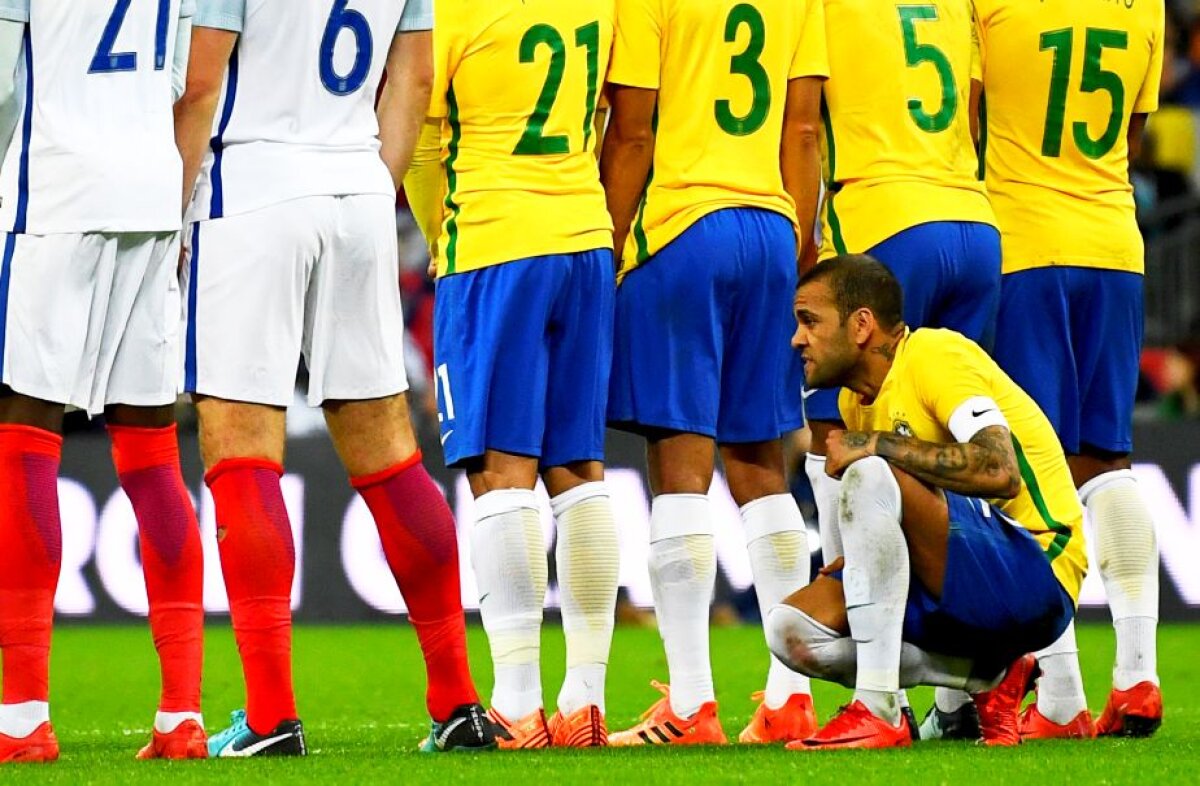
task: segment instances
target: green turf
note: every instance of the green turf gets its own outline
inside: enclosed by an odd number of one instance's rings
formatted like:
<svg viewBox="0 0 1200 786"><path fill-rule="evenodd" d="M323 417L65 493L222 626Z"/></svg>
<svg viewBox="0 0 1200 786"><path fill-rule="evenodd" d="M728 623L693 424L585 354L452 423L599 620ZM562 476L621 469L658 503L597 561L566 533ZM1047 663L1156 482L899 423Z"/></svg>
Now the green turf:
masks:
<svg viewBox="0 0 1200 786"><path fill-rule="evenodd" d="M62 745L62 760L51 766L24 765L0 769L0 783L136 783L321 782L511 782L517 778L537 778L536 783L579 782L627 783L639 778L650 784L742 781L758 783L908 783L933 784L1196 782L1200 754L1200 626L1165 626L1160 633L1160 665L1167 698L1167 722L1153 740L1034 743L1010 750L987 750L965 743L926 743L910 751L795 753L776 747L562 751L429 756L413 752L425 731L422 668L414 637L404 624L357 627L306 627L296 630L296 682L312 755L306 760L234 760L176 763L133 761L133 754L147 737L156 695L156 667L148 632L144 628L63 626L56 634L52 675L55 725ZM617 630L610 675L609 720L611 729L630 723L658 696L647 681L666 677L665 663L655 630L624 628ZM759 628L715 628L711 644L725 730L734 738L754 708L748 695L761 685L766 666ZM211 731L241 702L240 674L231 635L222 625L209 629L204 702ZM1078 633L1092 708L1103 705L1113 644L1108 626L1084 626ZM562 672L562 630L550 626L545 633L544 655L547 696L552 704ZM477 627L470 632L474 671L483 686L491 681L483 633ZM815 696L823 719L846 697L846 691L818 685ZM921 713L931 699L927 691L915 691L912 701Z"/></svg>

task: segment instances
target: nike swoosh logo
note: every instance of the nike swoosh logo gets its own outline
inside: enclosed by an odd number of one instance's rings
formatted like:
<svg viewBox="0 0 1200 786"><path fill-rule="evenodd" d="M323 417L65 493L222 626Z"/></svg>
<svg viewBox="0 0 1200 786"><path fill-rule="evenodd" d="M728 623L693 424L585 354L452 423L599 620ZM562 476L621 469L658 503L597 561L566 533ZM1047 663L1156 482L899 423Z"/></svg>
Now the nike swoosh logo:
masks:
<svg viewBox="0 0 1200 786"><path fill-rule="evenodd" d="M971 411L972 417L979 417L989 412L995 411L993 408L989 408L987 409L977 411L973 410Z"/></svg>
<svg viewBox="0 0 1200 786"><path fill-rule="evenodd" d="M447 726L438 737L437 742L439 748L444 748L446 741L456 728L457 728L468 720L460 717L456 719Z"/></svg>
<svg viewBox="0 0 1200 786"><path fill-rule="evenodd" d="M444 446L450 436L454 433L454 429L450 429L445 433L440 436L440 440L442 445Z"/></svg>
<svg viewBox="0 0 1200 786"><path fill-rule="evenodd" d="M250 757L264 749L291 736L289 732L264 739L242 749L235 749L231 746L226 748L220 753L220 757Z"/></svg>
<svg viewBox="0 0 1200 786"><path fill-rule="evenodd" d="M818 389L804 389L801 394L802 400L806 400L816 393Z"/></svg>

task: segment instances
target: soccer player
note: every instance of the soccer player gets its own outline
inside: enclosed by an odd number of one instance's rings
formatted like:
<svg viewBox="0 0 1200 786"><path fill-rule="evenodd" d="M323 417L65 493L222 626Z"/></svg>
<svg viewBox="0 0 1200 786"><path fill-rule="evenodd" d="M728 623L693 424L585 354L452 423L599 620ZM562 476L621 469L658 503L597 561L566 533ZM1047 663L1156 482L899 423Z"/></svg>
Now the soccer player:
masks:
<svg viewBox="0 0 1200 786"><path fill-rule="evenodd" d="M638 725L613 737L614 745L725 743L726 737L717 714L709 655L708 616L716 569L709 492L718 447L731 491L741 511L760 608L764 611L809 581L807 528L785 480L781 435L801 426L801 368L786 344L793 325L788 298L796 283L798 250L811 246L819 189L819 97L828 70L820 0L617 0L617 38L610 72L611 116L601 158L601 172L622 258L609 423L646 436L652 502L649 567L658 622L668 661L671 685ZM767 742L806 736L816 726L808 682L772 658L761 702L740 740Z"/></svg>
<svg viewBox="0 0 1200 786"><path fill-rule="evenodd" d="M431 12L428 2L283 3L264 0L200 0L186 90L175 116L188 197L197 174L186 268L187 310L185 386L197 406L207 483L215 499L220 557L247 688L246 710L208 744L212 756L305 755L306 747L292 687L290 598L296 550L280 488L285 438L285 408L292 398L298 360L302 353L309 369L308 402L322 406L338 454L376 521L385 554L421 643L428 676L427 707L434 723L424 750L494 748L493 727L479 704L466 659L454 521L445 500L421 462L406 402L394 199L419 133L431 81ZM375 99L385 68L389 76L376 116Z"/></svg>
<svg viewBox="0 0 1200 786"><path fill-rule="evenodd" d="M1156 631L1158 611L1158 554L1153 520L1131 471L1132 413L1143 332L1143 242L1137 227L1128 167L1149 113L1157 108L1164 47L1163 2L1076 3L1053 0L1040 3L976 0L987 122L986 182L1003 236L1004 272L995 357L1003 369L1035 399L1056 429L1096 535L1100 571L1112 611L1117 641L1112 693L1094 731L1102 735L1150 735L1162 721L1162 703L1156 668ZM1093 728L1085 701L1073 629L1038 658L1042 670L1037 703L1024 717L1024 733L1031 737L1092 736Z"/></svg>
<svg viewBox="0 0 1200 786"><path fill-rule="evenodd" d="M585 747L606 745L605 682L614 620L619 554L603 461L615 283L611 226L597 172L594 122L613 39L613 0L437 0L435 28L435 86L427 125L445 159L422 157L428 166L409 177L407 192L434 251L437 267L434 350L442 439L447 465L466 470L477 507L471 553L496 675L490 715L507 730L504 748ZM540 630L549 570L534 487L540 473L550 497L557 528L556 564L566 642L567 672L550 721L544 713L540 672Z"/></svg>
<svg viewBox="0 0 1200 786"><path fill-rule="evenodd" d="M956 330L987 348L991 347L1000 292L1001 247L993 213L978 175L978 161L971 134L972 14L971 0L943 0L917 5L896 4L887 0L826 0L825 9L831 76L824 86L825 164L828 186L822 213L823 235L822 260L844 253L869 253L897 275L905 294L904 322L911 327L942 327ZM817 506L824 562L828 565L842 555L836 514L840 482L824 471L825 436L839 424L838 390L812 388L805 391L805 413L812 432L812 446L805 463ZM972 736L978 730L973 718L962 718Z"/></svg>
<svg viewBox="0 0 1200 786"><path fill-rule="evenodd" d="M176 203L183 170L173 143L171 106L186 62L191 0L131 5L107 0L1 0L0 5L0 89L5 157L0 173L0 226L5 230L0 285L0 644L3 653L3 703L0 707L0 761L54 761L60 750L49 719L48 669L54 599L63 549L56 481L61 452L64 405L106 417L117 473L137 517L152 634L161 661L162 689L151 741L138 758L192 758L207 755L200 706L202 650L202 548L195 511L181 475L173 411L176 395L180 301L176 277L181 223Z"/></svg>
<svg viewBox="0 0 1200 786"><path fill-rule="evenodd" d="M798 324L794 344L804 359L806 377L816 386L841 386L840 411L849 431L832 431L828 439L827 471L843 479L839 509L845 557L769 614L768 635L772 650L803 672L855 687L854 700L809 739L789 744L795 748L880 748L911 744L896 698L897 689L925 683L957 688L973 693L986 744L1018 745L1018 712L1034 670L1031 652L1054 641L1071 621L1086 566L1081 510L1063 452L1050 424L1033 401L977 345L954 331L906 328L900 284L884 265L866 256L842 256L816 266L803 279L794 299Z"/></svg>

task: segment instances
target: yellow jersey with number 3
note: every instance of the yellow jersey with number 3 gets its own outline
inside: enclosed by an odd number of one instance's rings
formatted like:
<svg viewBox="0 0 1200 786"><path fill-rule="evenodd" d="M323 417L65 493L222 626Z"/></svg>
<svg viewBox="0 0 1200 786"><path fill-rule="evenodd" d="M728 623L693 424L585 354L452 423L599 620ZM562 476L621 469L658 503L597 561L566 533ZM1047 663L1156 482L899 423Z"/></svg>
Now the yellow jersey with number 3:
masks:
<svg viewBox="0 0 1200 786"><path fill-rule="evenodd" d="M1004 272L1060 265L1144 272L1144 248L1136 223L1132 188L1128 175L1128 128L1131 114L1157 110L1164 46L1164 1L1156 0L975 0L987 115L986 180L1003 238Z"/></svg>
<svg viewBox="0 0 1200 786"><path fill-rule="evenodd" d="M1042 547L1060 584L1076 602L1087 568L1082 508L1061 446L1051 424L1037 405L978 345L953 330L921 329L908 333L898 346L892 365L874 401L864 405L858 395L846 388L840 394L839 407L849 430L893 432L933 443L960 443L954 432L989 413L973 411L972 404L976 399L983 410L995 403L1012 436L1023 487L1014 499L987 501L1029 531ZM961 428L956 421L967 419Z"/></svg>
<svg viewBox="0 0 1200 786"><path fill-rule="evenodd" d="M971 0L932 0L922 3L905 3L894 0L824 0L831 77L824 87L823 117L826 130L824 158L828 190L822 213L823 229L822 259L845 253L863 253L893 235L919 224L937 221L996 223L978 174L978 160L970 131L969 104L974 46Z"/></svg>
<svg viewBox="0 0 1200 786"><path fill-rule="evenodd" d="M612 229L595 157L594 117L608 67L613 37L613 0L436 0L434 30L435 81L429 116L443 120L442 155L446 181L442 226L437 246L438 275L444 276L526 258L612 248Z"/></svg>
<svg viewBox="0 0 1200 786"><path fill-rule="evenodd" d="M616 34L609 79L614 84L658 91L654 164L624 252L623 272L633 268L674 240L701 217L724 208L751 207L775 211L796 222L795 205L783 187L780 152L787 83L792 78L828 76L821 0L617 0Z"/></svg>

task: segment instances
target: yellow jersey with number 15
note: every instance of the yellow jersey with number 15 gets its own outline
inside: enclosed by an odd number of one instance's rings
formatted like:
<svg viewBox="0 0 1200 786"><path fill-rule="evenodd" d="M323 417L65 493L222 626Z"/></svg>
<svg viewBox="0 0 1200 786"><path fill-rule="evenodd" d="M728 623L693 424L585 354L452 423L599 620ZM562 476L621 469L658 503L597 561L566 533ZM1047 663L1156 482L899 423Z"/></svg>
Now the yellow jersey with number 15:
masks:
<svg viewBox="0 0 1200 786"><path fill-rule="evenodd" d="M920 329L907 334L898 346L893 363L875 399L867 405L850 389L841 390L839 406L847 428L857 431L886 431L934 443L955 443L971 438L964 434L994 403L1011 434L1023 487L1013 500L987 500L1032 534L1043 549L1060 584L1076 602L1088 567L1083 528L1083 512L1063 451L1052 426L1038 406L978 345L952 330ZM976 403L986 411L973 411Z"/></svg>
<svg viewBox="0 0 1200 786"><path fill-rule="evenodd" d="M1157 108L1164 46L1164 0L975 0L987 115L986 180L1003 238L1004 272L1059 265L1144 272L1143 243L1136 224L1134 202L1128 172L1128 128L1131 114L1152 112Z"/></svg>
<svg viewBox="0 0 1200 786"><path fill-rule="evenodd" d="M828 77L821 0L617 0L616 36L609 79L614 84L658 91L654 164L624 252L623 273L659 251L702 217L723 208L750 207L776 211L796 223L795 204L783 188L780 153L787 82L797 77Z"/></svg>
<svg viewBox="0 0 1200 786"><path fill-rule="evenodd" d="M969 103L974 44L971 0L935 0L913 4L884 0L824 0L831 77L824 87L823 117L826 130L824 157L828 190L823 212L822 259L840 254L865 252L893 235L917 225L937 221L996 223L978 174L978 160L970 132Z"/></svg>
<svg viewBox="0 0 1200 786"><path fill-rule="evenodd" d="M442 276L532 257L612 248L612 229L595 157L594 117L608 67L613 35L613 0L436 0L434 30L435 83L429 116L443 119L442 154L446 182L442 226L437 246L438 275Z"/></svg>

